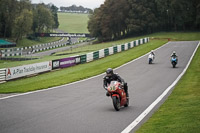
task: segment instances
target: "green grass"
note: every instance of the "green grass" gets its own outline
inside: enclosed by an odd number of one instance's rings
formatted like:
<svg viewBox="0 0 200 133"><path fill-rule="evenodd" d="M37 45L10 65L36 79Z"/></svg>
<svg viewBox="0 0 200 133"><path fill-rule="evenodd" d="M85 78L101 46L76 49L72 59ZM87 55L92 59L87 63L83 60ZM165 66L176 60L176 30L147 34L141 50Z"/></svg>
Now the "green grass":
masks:
<svg viewBox="0 0 200 133"><path fill-rule="evenodd" d="M36 45L41 44L52 42L57 41L61 39L60 37L42 37L44 38L39 38L39 40L35 41L37 40L30 40L25 38L21 40L17 43L17 47L24 47Z"/></svg>
<svg viewBox="0 0 200 133"><path fill-rule="evenodd" d="M109 67L115 68L125 63L142 55L150 51L151 50L161 46L162 45L168 41L166 40L152 40L150 43L139 46L129 50L125 52L119 53L115 55L109 56L105 58L87 64L83 64L72 67L49 73L42 74L34 77L21 79L14 81L10 81L1 85L0 88L0 93L15 93L24 92L42 89L46 88L60 85L72 82L83 79L102 73ZM114 60L118 60L117 62Z"/></svg>
<svg viewBox="0 0 200 133"><path fill-rule="evenodd" d="M198 50L189 68L185 74L176 86L172 94L168 97L167 101L163 104L157 112L153 114L153 116L136 132L139 133L192 133L199 133L200 131L200 66L200 48L198 48Z"/></svg>
<svg viewBox="0 0 200 133"><path fill-rule="evenodd" d="M149 37L162 38L169 38L173 41L189 41L200 40L200 32L159 32L161 33L156 33L149 35Z"/></svg>
<svg viewBox="0 0 200 133"><path fill-rule="evenodd" d="M83 14L67 13L58 13L59 22L60 26L59 24L59 29L61 29L66 32L71 33L89 33L87 28L87 24L89 19L88 16L88 14Z"/></svg>

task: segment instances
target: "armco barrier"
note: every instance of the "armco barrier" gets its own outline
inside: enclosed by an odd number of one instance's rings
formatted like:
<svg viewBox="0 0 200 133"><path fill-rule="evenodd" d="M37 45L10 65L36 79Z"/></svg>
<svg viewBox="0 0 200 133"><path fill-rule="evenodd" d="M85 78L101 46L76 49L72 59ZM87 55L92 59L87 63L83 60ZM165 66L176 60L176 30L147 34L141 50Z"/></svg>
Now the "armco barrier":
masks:
<svg viewBox="0 0 200 133"><path fill-rule="evenodd" d="M87 62L89 62L93 61L93 52L89 53L87 55Z"/></svg>
<svg viewBox="0 0 200 133"><path fill-rule="evenodd" d="M141 43L141 40L138 40L138 45L142 44Z"/></svg>
<svg viewBox="0 0 200 133"><path fill-rule="evenodd" d="M4 68L2 69L0 69L0 83L5 81L6 79L6 69Z"/></svg>
<svg viewBox="0 0 200 133"><path fill-rule="evenodd" d="M122 50L121 49L121 45L117 45L117 52L121 52Z"/></svg>
<svg viewBox="0 0 200 133"><path fill-rule="evenodd" d="M100 50L99 51L99 58L101 58L105 57L104 49Z"/></svg>
<svg viewBox="0 0 200 133"><path fill-rule="evenodd" d="M131 43L128 43L128 49L132 48L131 47Z"/></svg>
<svg viewBox="0 0 200 133"><path fill-rule="evenodd" d="M95 51L97 52L93 52L93 60L95 60L99 59L99 51Z"/></svg>
<svg viewBox="0 0 200 133"><path fill-rule="evenodd" d="M111 47L105 49L101 49L101 50L89 53L85 55L81 55L80 57L80 61L82 64L88 62L92 62L90 61L96 60L100 58L106 57L106 56L121 52L122 51L124 51L136 46L146 43L149 41L149 38L145 38L141 39L138 39L140 40L133 41L129 43L124 44Z"/></svg>
<svg viewBox="0 0 200 133"><path fill-rule="evenodd" d="M115 54L114 53L114 48L113 47L109 47L109 55ZM116 48L116 50L117 50L117 49Z"/></svg>
<svg viewBox="0 0 200 133"><path fill-rule="evenodd" d="M82 64L87 62L87 55L85 54L83 55L81 55L80 58L80 63Z"/></svg>
<svg viewBox="0 0 200 133"><path fill-rule="evenodd" d="M113 47L113 52L114 54L118 52L118 47L116 46Z"/></svg>
<svg viewBox="0 0 200 133"><path fill-rule="evenodd" d="M105 48L107 49L104 49L104 53L105 57L109 55L109 48Z"/></svg>
<svg viewBox="0 0 200 133"><path fill-rule="evenodd" d="M125 49L125 45L121 45L121 51L124 51Z"/></svg>
<svg viewBox="0 0 200 133"><path fill-rule="evenodd" d="M55 43L60 43L65 40L64 39L63 37L61 40L55 42L43 44L33 46L20 48L13 48L5 49L1 51L2 53L2 57L5 57L18 56L31 54L33 53L42 51L58 47L62 47L67 45L67 42L63 42L62 44L57 44Z"/></svg>

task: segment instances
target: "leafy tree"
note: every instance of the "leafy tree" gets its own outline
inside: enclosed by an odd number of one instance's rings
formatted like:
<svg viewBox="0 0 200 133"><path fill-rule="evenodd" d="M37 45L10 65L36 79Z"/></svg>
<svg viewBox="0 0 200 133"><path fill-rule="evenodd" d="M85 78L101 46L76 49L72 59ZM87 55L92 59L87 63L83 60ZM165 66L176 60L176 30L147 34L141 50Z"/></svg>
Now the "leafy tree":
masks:
<svg viewBox="0 0 200 133"><path fill-rule="evenodd" d="M157 25L156 17L152 10L153 8L150 7L151 4L152 6L153 0L147 1L149 0L129 0L130 8L129 12L129 16L126 20L127 25L129 29L130 33L144 33L142 34L148 33L152 33Z"/></svg>
<svg viewBox="0 0 200 133"><path fill-rule="evenodd" d="M77 11L88 12L92 11L92 10L88 8L83 8L85 7L81 6L71 5L73 6L65 7L61 6L60 9L62 12L69 11Z"/></svg>
<svg viewBox="0 0 200 133"><path fill-rule="evenodd" d="M127 16L126 13L129 9L129 7L127 3L127 0L120 0L117 2L114 0L108 0L99 8L94 10L94 12L90 17L90 19L88 25L88 29L93 36L97 36L100 41L106 41L116 39L122 38L121 37L126 35L128 29L124 20L125 20Z"/></svg>
<svg viewBox="0 0 200 133"><path fill-rule="evenodd" d="M4 37L11 37L12 35L12 30L14 26L14 20L16 16L15 12L17 12L18 2L15 0L1 0L0 3L1 3L0 6L0 18L1 28L0 32L1 30L1 35Z"/></svg>
<svg viewBox="0 0 200 133"><path fill-rule="evenodd" d="M193 9L195 9L193 14L193 18L195 27L195 29L200 29L200 4L199 0L192 0L194 1L192 7L196 7Z"/></svg>
<svg viewBox="0 0 200 133"><path fill-rule="evenodd" d="M19 39L22 39L22 37L27 35L27 34L31 33L32 23L33 25L33 16L32 11L28 11L27 9L24 9L20 15L15 19L15 25L14 34L16 38L16 42L18 42Z"/></svg>
<svg viewBox="0 0 200 133"><path fill-rule="evenodd" d="M108 41L114 39L118 39L127 35L134 35L145 34L154 32L159 31L177 31L196 30L200 30L200 4L199 0L140 0L106 0L102 6L98 8L98 13L96 10L91 16L88 25L89 32L96 37L101 41Z"/></svg>
<svg viewBox="0 0 200 133"><path fill-rule="evenodd" d="M52 13L55 24L54 23L53 28L58 28L59 26L58 18L57 11L58 13L58 8L56 6L52 5L51 8L50 8Z"/></svg>
<svg viewBox="0 0 200 133"><path fill-rule="evenodd" d="M98 19L101 19L101 15L100 17L99 14L100 10L97 8L93 11L95 12L90 12L88 24L88 29L90 33L91 36L98 37L99 40L102 41L102 34L101 30L100 25L101 20Z"/></svg>
<svg viewBox="0 0 200 133"><path fill-rule="evenodd" d="M40 4L40 6L39 4L34 12L33 25L33 31L36 32L42 33L43 32L47 32L53 29L53 28L55 24L53 16L50 10L47 8L42 4Z"/></svg>

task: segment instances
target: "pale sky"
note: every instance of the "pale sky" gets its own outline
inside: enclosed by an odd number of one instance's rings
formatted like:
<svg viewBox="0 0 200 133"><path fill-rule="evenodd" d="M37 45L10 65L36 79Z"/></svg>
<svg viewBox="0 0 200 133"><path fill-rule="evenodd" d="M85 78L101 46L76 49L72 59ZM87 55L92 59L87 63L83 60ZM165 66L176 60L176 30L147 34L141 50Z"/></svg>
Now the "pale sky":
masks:
<svg viewBox="0 0 200 133"><path fill-rule="evenodd" d="M59 6L63 6L66 7L70 6L74 4L78 6L80 6L80 5L86 8L88 8L92 9L100 7L100 5L104 3L105 0L31 0L33 4L34 2L34 4L37 3L46 3L44 4L52 3L59 8L61 7Z"/></svg>

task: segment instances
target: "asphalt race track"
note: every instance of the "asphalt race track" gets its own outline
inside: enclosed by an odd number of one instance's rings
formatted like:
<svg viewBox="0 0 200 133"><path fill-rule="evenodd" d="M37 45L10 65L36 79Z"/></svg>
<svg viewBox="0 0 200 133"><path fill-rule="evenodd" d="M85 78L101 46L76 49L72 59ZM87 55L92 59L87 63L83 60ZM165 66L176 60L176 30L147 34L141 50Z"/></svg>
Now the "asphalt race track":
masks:
<svg viewBox="0 0 200 133"><path fill-rule="evenodd" d="M115 111L110 97L106 97L106 93L102 86L102 80L104 75L97 76L93 78L72 84L59 87L45 91L41 91L29 94L3 99L0 100L0 133L120 133L150 105L156 98L160 96L165 89L169 87L180 74L186 66L198 43L197 41L190 41L186 42L171 42L167 44L155 51L156 57L154 64L148 65L147 55L124 66L114 71L117 73L128 82L130 99L130 106L127 108L122 108L119 112ZM177 68L172 68L170 61L170 56L173 50L177 52L179 60ZM135 128L131 131L134 132Z"/></svg>

